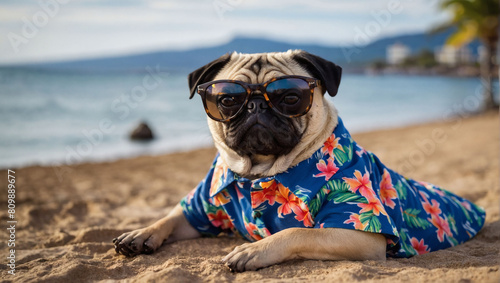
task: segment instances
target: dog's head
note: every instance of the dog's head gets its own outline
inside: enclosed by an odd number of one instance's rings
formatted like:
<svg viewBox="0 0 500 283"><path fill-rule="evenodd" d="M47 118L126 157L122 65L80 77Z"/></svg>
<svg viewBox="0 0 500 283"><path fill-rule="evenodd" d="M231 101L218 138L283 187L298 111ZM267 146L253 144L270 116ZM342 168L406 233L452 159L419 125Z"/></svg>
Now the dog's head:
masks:
<svg viewBox="0 0 500 283"><path fill-rule="evenodd" d="M252 176L272 175L285 170L294 163L298 163L297 156L312 151L307 146L312 146L319 141L310 141L314 138L322 138L324 130L329 135L333 129L328 121L333 119L331 108L324 100L325 91L332 96L336 96L341 77L341 68L333 63L311 54L303 51L290 51L282 53L242 54L236 53L225 55L189 74L189 85L192 98L198 90L198 86L208 82L222 80L230 80L242 82L241 86L235 86L242 89L247 86L247 101L231 119L207 120L216 145L221 155L232 170L243 175ZM272 107L273 93L268 93L267 100L262 92L266 89L254 85L266 83L284 76L300 76L313 78L317 80L318 84L312 86L312 101L305 115L284 115L278 109L288 108L288 104L294 104L297 98L292 95L277 99L282 101L273 104L286 103L285 106ZM231 106L234 101L228 101L227 105ZM247 84L253 85L250 89ZM221 104L217 107L225 107Z"/></svg>

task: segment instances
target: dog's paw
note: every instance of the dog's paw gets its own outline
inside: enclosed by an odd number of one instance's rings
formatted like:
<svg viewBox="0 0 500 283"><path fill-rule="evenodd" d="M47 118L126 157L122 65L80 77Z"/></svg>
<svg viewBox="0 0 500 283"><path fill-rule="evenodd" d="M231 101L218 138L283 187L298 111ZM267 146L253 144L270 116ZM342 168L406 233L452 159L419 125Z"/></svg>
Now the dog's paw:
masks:
<svg viewBox="0 0 500 283"><path fill-rule="evenodd" d="M149 228L140 229L125 233L118 237L113 239L114 248L117 253L120 253L128 257L132 257L142 253L143 254L151 254L160 247L165 239L158 233Z"/></svg>
<svg viewBox="0 0 500 283"><path fill-rule="evenodd" d="M271 245L264 240L261 240L257 242L244 244L237 247L222 260L230 269L232 271L240 272L257 270L257 269L269 266L284 261L287 256L284 251L277 250Z"/></svg>

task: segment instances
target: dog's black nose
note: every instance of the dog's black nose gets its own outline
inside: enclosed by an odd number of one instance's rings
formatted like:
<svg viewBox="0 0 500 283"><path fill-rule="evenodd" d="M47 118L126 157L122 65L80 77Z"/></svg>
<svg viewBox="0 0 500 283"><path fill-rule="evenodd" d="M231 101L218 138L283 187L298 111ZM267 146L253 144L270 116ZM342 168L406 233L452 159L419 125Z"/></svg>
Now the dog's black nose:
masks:
<svg viewBox="0 0 500 283"><path fill-rule="evenodd" d="M264 97L252 97L248 102L247 107L248 111L253 114L257 113L261 113L265 111L268 107L268 105Z"/></svg>

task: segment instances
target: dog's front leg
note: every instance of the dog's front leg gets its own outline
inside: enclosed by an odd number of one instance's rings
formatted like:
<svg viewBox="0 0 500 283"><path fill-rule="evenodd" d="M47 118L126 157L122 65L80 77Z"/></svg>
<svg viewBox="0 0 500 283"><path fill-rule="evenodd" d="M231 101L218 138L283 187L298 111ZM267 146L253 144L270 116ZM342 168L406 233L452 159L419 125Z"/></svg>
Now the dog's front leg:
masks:
<svg viewBox="0 0 500 283"><path fill-rule="evenodd" d="M168 215L148 227L125 233L113 240L116 252L129 256L134 256L141 253L150 254L156 250L165 242L173 242L179 240L198 238L202 235L190 225L183 213L182 207L178 204Z"/></svg>
<svg viewBox="0 0 500 283"><path fill-rule="evenodd" d="M262 240L252 243L244 244L235 248L231 253L226 256L223 260L232 270L241 272L244 271L253 270L297 258L324 260L385 260L386 256L386 240L384 236L380 234L370 233L353 230L330 228L321 229L301 228L291 228L279 232Z"/></svg>

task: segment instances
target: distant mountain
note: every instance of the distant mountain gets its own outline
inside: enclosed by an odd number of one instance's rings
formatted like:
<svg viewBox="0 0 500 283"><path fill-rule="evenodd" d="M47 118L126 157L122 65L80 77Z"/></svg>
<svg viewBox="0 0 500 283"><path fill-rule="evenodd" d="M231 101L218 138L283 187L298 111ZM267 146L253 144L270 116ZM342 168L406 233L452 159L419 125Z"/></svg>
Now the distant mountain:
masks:
<svg viewBox="0 0 500 283"><path fill-rule="evenodd" d="M434 50L444 44L451 31L443 33L431 35L422 33L389 37L378 40L363 46L323 46L311 44L293 44L289 43L257 38L237 37L225 44L217 46L180 51L163 51L123 56L60 62L43 63L32 65L24 65L24 67L58 70L91 71L144 71L146 67L159 65L162 69L173 70L183 70L190 71L203 65L226 53L236 51L244 53L274 52L285 51L289 49L302 49L332 61L340 65L347 71L358 71L371 62L378 59L385 59L387 47L395 43L400 43L408 46L414 54L425 49ZM470 45L472 53L477 55L478 42L474 42Z"/></svg>

